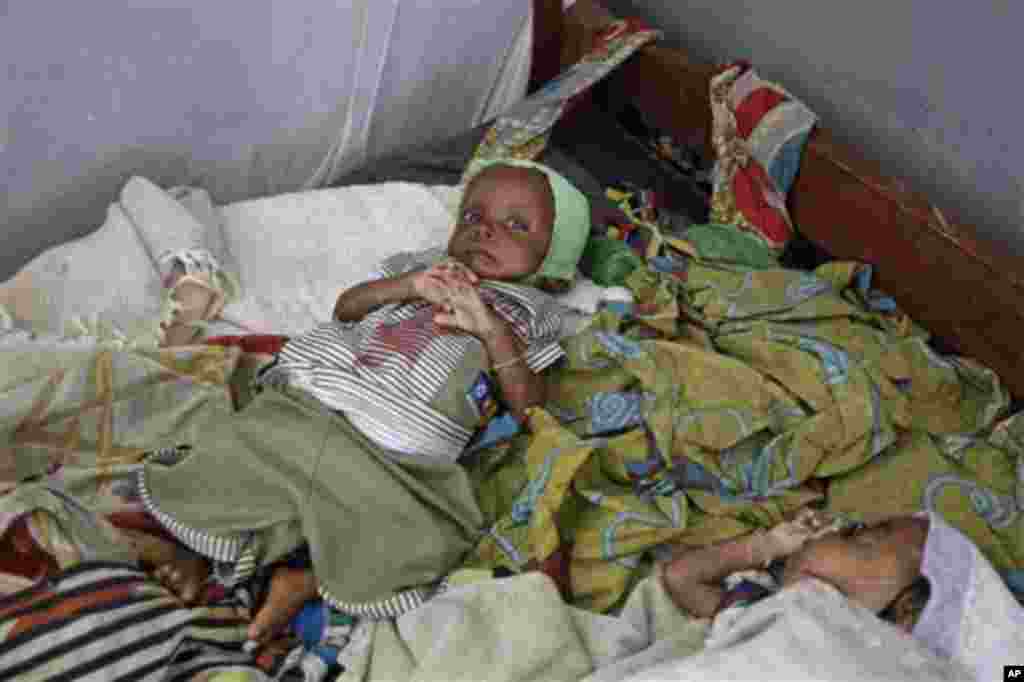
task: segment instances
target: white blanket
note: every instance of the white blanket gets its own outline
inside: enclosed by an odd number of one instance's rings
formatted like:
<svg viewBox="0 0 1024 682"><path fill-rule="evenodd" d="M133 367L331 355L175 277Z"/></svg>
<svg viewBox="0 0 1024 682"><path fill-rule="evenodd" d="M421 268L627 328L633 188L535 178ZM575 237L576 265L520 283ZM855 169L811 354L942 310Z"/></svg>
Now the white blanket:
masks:
<svg viewBox="0 0 1024 682"><path fill-rule="evenodd" d="M342 682L417 680L529 682L545 680L600 682L679 680L687 682L813 680L822 682L876 680L916 682L978 679L964 666L932 653L922 643L888 625L822 583L808 581L750 607L739 622L721 636L707 639L708 621L690 619L674 609L658 583L650 578L639 586L619 619L593 614L564 605L554 584L543 574L533 573L461 587L437 598L395 622L380 622L354 640L355 649L344 653L347 669Z"/></svg>
<svg viewBox="0 0 1024 682"><path fill-rule="evenodd" d="M346 682L414 680L480 680L517 682L582 679L586 682L677 680L686 682L796 680L828 681L897 680L908 682L1002 679L1002 666L1019 662L1024 648L1024 609L1014 600L996 572L971 542L933 514L922 569L932 583L932 595L912 637L844 598L834 587L809 578L747 608L739 618L722 626L690 618L675 608L659 583L651 578L639 583L618 618L588 613L564 604L552 581L538 572L501 580L487 580L452 589L396 621L366 624L343 654L347 671L340 679Z"/></svg>

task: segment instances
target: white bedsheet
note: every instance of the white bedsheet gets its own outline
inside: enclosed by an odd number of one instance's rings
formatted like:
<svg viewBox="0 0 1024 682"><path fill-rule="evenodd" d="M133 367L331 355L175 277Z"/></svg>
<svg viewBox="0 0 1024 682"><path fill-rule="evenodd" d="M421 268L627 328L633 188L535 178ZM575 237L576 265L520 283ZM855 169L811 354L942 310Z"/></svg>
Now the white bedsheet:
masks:
<svg viewBox="0 0 1024 682"><path fill-rule="evenodd" d="M188 188L165 191L141 176L127 181L117 202L109 207L107 221L91 235L54 247L34 259L0 287L0 313L6 311L10 323L37 333L55 335L90 335L152 345L159 341L159 322L168 315L160 265L164 254L203 250L241 285L239 294L208 327L206 335L252 333L298 334L330 318L338 292L366 278L384 258L398 251L422 249L446 243L461 187L390 183L305 191L215 206L206 191ZM585 279L562 300L568 309L589 313L606 291ZM570 316L567 331L580 321Z"/></svg>

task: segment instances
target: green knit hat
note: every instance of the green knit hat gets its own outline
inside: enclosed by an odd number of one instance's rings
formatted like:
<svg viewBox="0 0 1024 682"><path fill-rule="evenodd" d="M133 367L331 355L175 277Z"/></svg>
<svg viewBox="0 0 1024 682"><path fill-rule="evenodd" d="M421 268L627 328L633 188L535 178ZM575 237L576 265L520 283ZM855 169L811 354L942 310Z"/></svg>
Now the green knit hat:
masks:
<svg viewBox="0 0 1024 682"><path fill-rule="evenodd" d="M545 165L531 161L514 159L491 159L472 163L466 184L486 168L497 165L503 165L536 170L546 175L554 200L554 211L555 215L550 244L546 255L536 273L527 278L527 282L540 277L553 278L571 283L575 281L576 269L590 235L591 227L589 201L585 195L563 176Z"/></svg>

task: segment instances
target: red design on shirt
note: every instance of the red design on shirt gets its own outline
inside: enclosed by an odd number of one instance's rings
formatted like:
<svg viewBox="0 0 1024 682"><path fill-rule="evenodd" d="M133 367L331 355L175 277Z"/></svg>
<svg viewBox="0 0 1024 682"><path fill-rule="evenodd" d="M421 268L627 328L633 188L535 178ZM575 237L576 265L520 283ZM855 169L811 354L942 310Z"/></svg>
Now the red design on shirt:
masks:
<svg viewBox="0 0 1024 682"><path fill-rule="evenodd" d="M432 306L424 306L410 317L396 323L383 321L375 329L368 349L357 358L359 362L368 367L376 367L382 365L389 358L397 354L403 357L408 364L415 364L423 351L433 338L446 332L434 322L434 310Z"/></svg>

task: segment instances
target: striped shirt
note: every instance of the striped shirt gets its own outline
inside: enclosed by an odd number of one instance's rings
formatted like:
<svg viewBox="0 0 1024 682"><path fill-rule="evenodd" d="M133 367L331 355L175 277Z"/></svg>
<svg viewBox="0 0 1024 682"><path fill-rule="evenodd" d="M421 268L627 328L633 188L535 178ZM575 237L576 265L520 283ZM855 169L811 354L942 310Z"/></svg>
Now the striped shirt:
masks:
<svg viewBox="0 0 1024 682"><path fill-rule="evenodd" d="M495 384L488 375L489 361L484 346L474 335L442 329L433 322L434 307L421 299L383 305L356 322L327 322L285 344L276 363L260 380L271 385L282 383L303 389L334 410L344 412L349 421L380 447L410 455L457 459L475 432L494 414ZM481 297L512 329L525 346L525 362L536 373L565 355L559 344L562 312L552 297L535 288L507 282L485 281L478 285ZM446 257L443 247L417 253L400 253L382 262L377 277L390 277L430 267Z"/></svg>

